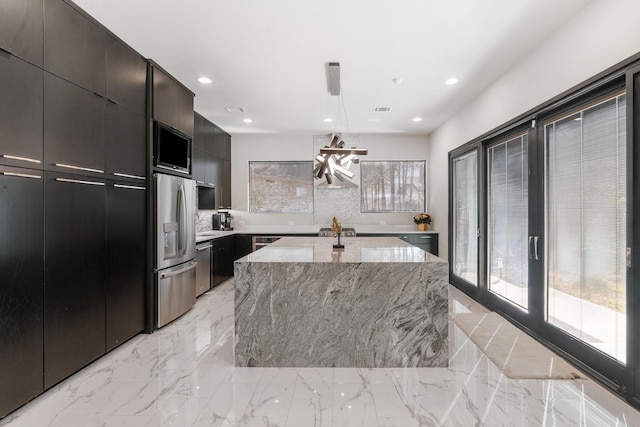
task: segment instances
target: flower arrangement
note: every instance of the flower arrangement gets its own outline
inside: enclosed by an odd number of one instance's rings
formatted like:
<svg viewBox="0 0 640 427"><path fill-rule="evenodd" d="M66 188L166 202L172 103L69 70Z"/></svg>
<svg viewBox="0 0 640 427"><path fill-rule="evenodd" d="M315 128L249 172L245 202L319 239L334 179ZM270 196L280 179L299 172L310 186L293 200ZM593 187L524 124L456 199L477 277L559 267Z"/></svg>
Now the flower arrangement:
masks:
<svg viewBox="0 0 640 427"><path fill-rule="evenodd" d="M431 216L425 213L421 213L413 217L413 219L414 223L419 224L431 224L432 221Z"/></svg>

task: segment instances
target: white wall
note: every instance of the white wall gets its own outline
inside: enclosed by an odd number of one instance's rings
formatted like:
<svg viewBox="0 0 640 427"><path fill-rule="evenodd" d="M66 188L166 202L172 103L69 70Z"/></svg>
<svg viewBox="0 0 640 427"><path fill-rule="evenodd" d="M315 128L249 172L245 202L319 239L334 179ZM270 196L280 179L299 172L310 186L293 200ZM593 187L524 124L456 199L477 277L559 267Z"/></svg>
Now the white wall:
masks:
<svg viewBox="0 0 640 427"><path fill-rule="evenodd" d="M640 51L640 0L595 0L593 2L506 73L477 98L433 133L431 139L429 157L432 165L431 172L430 213L437 219L440 232L440 256L446 258L448 254L447 221L449 217L448 206L448 152L453 149L518 116Z"/></svg>
<svg viewBox="0 0 640 427"><path fill-rule="evenodd" d="M288 225L292 222L296 225L314 225L314 214L248 214L248 161L262 161L313 160L317 152L314 148L314 135L241 134L232 135L232 204L235 224L239 229L243 226L271 224L276 225ZM430 162L428 158L429 146L429 138L425 136L389 134L361 134L352 136L342 135L348 146L352 139L359 148L368 148L369 155L361 156L362 160L427 160L427 180L429 181ZM414 214L359 214L357 224L378 225L383 221L388 225L413 225L412 218ZM346 226L356 224L342 224Z"/></svg>

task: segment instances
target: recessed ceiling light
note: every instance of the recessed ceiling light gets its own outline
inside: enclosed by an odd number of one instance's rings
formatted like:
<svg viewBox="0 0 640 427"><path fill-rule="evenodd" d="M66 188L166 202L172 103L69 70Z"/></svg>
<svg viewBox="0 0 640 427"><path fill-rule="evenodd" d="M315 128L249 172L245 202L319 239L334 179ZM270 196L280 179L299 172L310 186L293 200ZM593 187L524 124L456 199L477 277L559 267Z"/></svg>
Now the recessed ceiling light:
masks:
<svg viewBox="0 0 640 427"><path fill-rule="evenodd" d="M246 123L252 123L253 121L253 120L249 118L247 118L243 119L243 122Z"/></svg>
<svg viewBox="0 0 640 427"><path fill-rule="evenodd" d="M421 122L423 119L420 117L415 117L411 120L414 122Z"/></svg>
<svg viewBox="0 0 640 427"><path fill-rule="evenodd" d="M210 78L203 76L199 77L197 79L200 83L207 84L211 84L213 82Z"/></svg>
<svg viewBox="0 0 640 427"><path fill-rule="evenodd" d="M450 78L445 81L446 86L447 85L453 85L458 83L459 81L459 79L455 78Z"/></svg>
<svg viewBox="0 0 640 427"><path fill-rule="evenodd" d="M323 120L325 123L329 123L333 122L333 119L332 118L326 118Z"/></svg>

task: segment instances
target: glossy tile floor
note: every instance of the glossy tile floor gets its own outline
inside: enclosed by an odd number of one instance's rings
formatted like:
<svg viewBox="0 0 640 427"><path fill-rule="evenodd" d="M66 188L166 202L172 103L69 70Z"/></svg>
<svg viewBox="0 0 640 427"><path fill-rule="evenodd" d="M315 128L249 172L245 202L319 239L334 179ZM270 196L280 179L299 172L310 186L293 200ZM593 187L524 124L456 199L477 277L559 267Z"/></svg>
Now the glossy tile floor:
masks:
<svg viewBox="0 0 640 427"><path fill-rule="evenodd" d="M175 322L150 335L140 335L47 392L1 421L0 425L31 426L281 426L285 427L334 426L390 427L437 426L640 426L640 414L622 401L590 380L511 380L505 377L452 322L450 328L450 367L410 369L300 368L233 368L233 284L229 281L199 298L196 307ZM454 288L450 288L451 312L485 311Z"/></svg>

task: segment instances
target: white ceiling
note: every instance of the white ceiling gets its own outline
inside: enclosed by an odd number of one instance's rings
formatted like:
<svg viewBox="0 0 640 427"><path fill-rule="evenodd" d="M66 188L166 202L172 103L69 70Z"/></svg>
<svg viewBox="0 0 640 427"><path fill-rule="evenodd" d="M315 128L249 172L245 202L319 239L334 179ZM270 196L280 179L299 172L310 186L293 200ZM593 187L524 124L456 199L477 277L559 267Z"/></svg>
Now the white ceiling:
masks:
<svg viewBox="0 0 640 427"><path fill-rule="evenodd" d="M73 0L81 7L144 56L153 59L195 93L195 110L230 133L296 133L309 134L339 132L428 134L477 95L592 0L281 0ZM328 62L340 62L342 95L332 97L328 92L326 67ZM195 80L200 76L209 76L214 82L206 86ZM447 86L443 82L452 76L461 80L457 85ZM389 113L373 112L374 107L392 107ZM325 117L335 118L334 123L323 123ZM393 78L402 78L402 84L393 84ZM251 118L254 123L244 124L243 118ZM413 117L424 118L420 123L412 122Z"/></svg>

